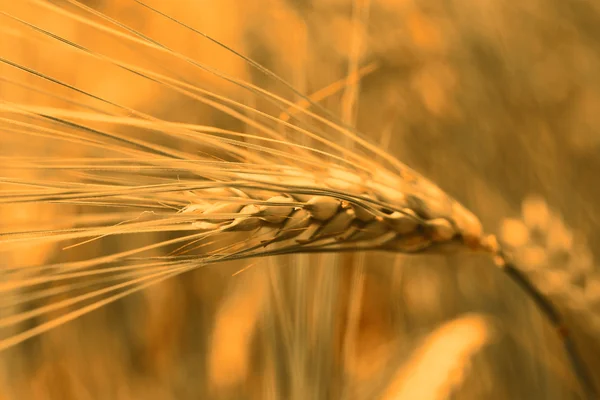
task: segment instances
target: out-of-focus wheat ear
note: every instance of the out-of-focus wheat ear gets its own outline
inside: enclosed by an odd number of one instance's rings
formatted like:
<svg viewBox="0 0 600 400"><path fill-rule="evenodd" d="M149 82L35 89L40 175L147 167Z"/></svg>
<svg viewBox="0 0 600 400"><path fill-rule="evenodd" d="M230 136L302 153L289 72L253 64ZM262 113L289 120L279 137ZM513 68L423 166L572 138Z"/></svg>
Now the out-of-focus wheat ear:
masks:
<svg viewBox="0 0 600 400"><path fill-rule="evenodd" d="M349 290L349 297L347 314L346 318L347 322L345 333L343 338L342 355L342 361L346 371L346 375L351 376L349 372L353 366L357 364L357 349L360 326L361 311L364 293L365 278L365 254L357 254L357 261L353 265ZM346 384L343 386L345 390L351 385ZM347 397L347 393L343 393L342 398Z"/></svg>
<svg viewBox="0 0 600 400"><path fill-rule="evenodd" d="M210 341L208 360L208 375L211 386L216 390L225 390L243 383L247 377L250 369L250 355L257 325L266 305L268 290L268 279L263 267L254 265L249 269L236 274L230 292L220 306L216 315Z"/></svg>
<svg viewBox="0 0 600 400"><path fill-rule="evenodd" d="M463 382L467 373L472 358L486 345L492 341L494 334L491 322L484 316L475 314L465 315L444 324L427 336L423 342L413 353L407 361L400 367L379 399L384 400L440 400L449 398L455 388Z"/></svg>
<svg viewBox="0 0 600 400"><path fill-rule="evenodd" d="M591 252L582 236L572 232L564 223L560 215L549 207L541 197L531 196L523 201L521 219L504 219L501 229L500 239L509 253L509 261L500 261L504 269L513 279L527 290L549 318L563 339L567 353L584 388L588 393L588 398L596 398L600 385L600 374L596 373L600 367L600 345L598 341L600 334L600 273L596 270Z"/></svg>

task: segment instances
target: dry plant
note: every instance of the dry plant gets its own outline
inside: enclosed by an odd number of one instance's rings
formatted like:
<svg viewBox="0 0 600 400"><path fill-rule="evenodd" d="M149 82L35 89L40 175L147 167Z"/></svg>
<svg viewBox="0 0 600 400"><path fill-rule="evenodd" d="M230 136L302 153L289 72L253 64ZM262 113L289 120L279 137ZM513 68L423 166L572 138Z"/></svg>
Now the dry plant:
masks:
<svg viewBox="0 0 600 400"><path fill-rule="evenodd" d="M598 313L598 307L600 280L594 265L594 261L583 235L574 232L566 226L561 216L541 198L537 196L530 196L523 201L521 219L504 219L500 233L500 238L510 250L521 270L544 297L548 298L558 307L558 311L568 319L566 323L575 334L580 336L579 341L592 355L596 353L598 344L596 339L600 334L600 319Z"/></svg>
<svg viewBox="0 0 600 400"><path fill-rule="evenodd" d="M478 315L460 317L439 327L426 338L422 344L396 374L392 382L381 397L382 400L409 399L419 398L424 400L446 399L452 392L453 387L458 385L464 378L472 357L485 345L491 340L492 332L489 321ZM444 354L444 362L440 362L440 354Z"/></svg>
<svg viewBox="0 0 600 400"><path fill-rule="evenodd" d="M220 278L211 290L226 292L225 300L203 322L212 326L210 344L195 353L206 357L207 393L226 392L239 399L246 383L257 398L301 398L354 397L349 383L333 394L323 388L328 380L320 372L333 370L321 361L308 383L308 356L297 349L339 357L349 376L360 376L355 358L365 295L365 259L358 256L351 277L343 338L326 347L315 338L335 336L332 316L319 307L336 299L336 276L323 271L313 279L304 268L309 253L354 253L365 250L409 254L486 253L532 297L558 330L584 397L593 398L595 391L588 372L554 303L568 316L583 308L597 318L597 312L585 302L548 294L548 288L516 267L475 215L432 182L405 165L373 139L354 130L360 81L379 67L366 59L368 35L362 31L376 7L367 1L350 2L351 17L340 22L351 34L344 80L311 95L287 80L225 44L245 35L222 26L223 37L204 33L215 21L208 14L199 22L185 15L201 5L150 1L106 2L29 0L14 4L1 4L1 62L0 139L3 143L0 202L3 218L0 249L6 260L1 283L0 349L7 353L96 310L188 272L223 263L270 256L295 255L290 262L300 265L288 278L279 266L250 266L229 290ZM447 380L448 371L464 368L463 363L488 341L488 326L478 317L462 318L439 328L419 352L404 365L384 398L413 398L423 385L425 371L441 351L448 357L428 399L448 395L462 379ZM180 327L192 312L176 307L186 297L202 298L207 293L183 293L183 288L162 286L145 306L153 311L146 322L152 334L144 339L154 361L153 374L176 380L175 358L179 336L159 333L172 322ZM424 107L434 115L458 115L446 97L456 84L452 70L435 62L411 78L410 86L420 94ZM407 4L408 34L428 55L446 51L434 23ZM301 27L302 1L296 14L281 1L264 1L277 24ZM234 24L258 5L225 2L214 9L230 11L228 22ZM340 94L341 119L318 103ZM306 305L310 317L290 320L292 306ZM309 299L304 288L315 281L322 285L314 299ZM596 283L590 282L582 299L596 295ZM265 380L262 384L250 365L260 365ZM72 389L72 396L82 399L84 389ZM262 339L263 353L252 354ZM457 355L445 350L449 343ZM305 60L301 53L292 62ZM21 219L15 210L29 215Z"/></svg>

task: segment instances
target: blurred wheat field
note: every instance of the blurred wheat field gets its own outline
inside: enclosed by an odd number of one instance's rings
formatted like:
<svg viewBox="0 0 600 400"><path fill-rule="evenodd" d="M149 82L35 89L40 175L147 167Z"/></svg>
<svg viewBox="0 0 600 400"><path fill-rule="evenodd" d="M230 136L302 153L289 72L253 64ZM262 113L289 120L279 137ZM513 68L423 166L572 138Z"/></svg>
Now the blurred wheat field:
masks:
<svg viewBox="0 0 600 400"><path fill-rule="evenodd" d="M0 398L15 399L570 399L583 398L556 336L525 294L497 270L489 258L475 255L436 256L357 252L344 254L304 254L268 257L210 265L167 279L8 349L0 353ZM145 0L150 5L259 62L407 164L426 175L480 217L485 227L518 249L522 264L540 270L546 262L569 263L570 271L597 271L598 225L600 125L599 47L600 7L592 2L536 0L521 4L446 1L326 0L183 1ZM108 21L77 6L82 3L124 24L114 29L127 34L126 25L185 57L293 101L303 101L282 83L256 70L236 54L134 1L113 0L0 2L0 173L4 184L10 179L44 182L62 181L59 169L18 170L8 163L27 157L116 157L112 149L57 140L50 135L23 136L26 126L10 124L8 103L75 111L112 110L114 104L164 120L247 133L250 145L262 134L250 112L237 118L106 61L113 59L171 77L284 119L305 117L280 110L269 100L183 60L102 31ZM7 269L94 258L169 238L169 234L149 232L128 236L110 235L70 249L49 243L0 246L2 267ZM69 203L0 204L0 231L9 232L35 227L72 228L75 217L104 218L113 210ZM86 122L98 130L121 129L120 133L176 151L204 153L208 149L164 136L148 138L148 131L100 120ZM584 331L575 333L586 362L599 381L600 343ZM95 96L96 100L14 66L23 65ZM317 147L318 142L289 130L282 133L293 143ZM82 46L83 52L33 29L37 26ZM600 311L600 291L586 285L593 310ZM550 237L538 245L529 231L533 225ZM560 286L571 277L557 274L547 287ZM356 145L338 134L340 146ZM5 303L0 313L11 313L12 302ZM153 256L161 257L170 249L155 249ZM83 129L72 125L64 130L76 134ZM69 296L57 291L52 302ZM3 336L12 328L2 326ZM55 315L38 318L42 323Z"/></svg>

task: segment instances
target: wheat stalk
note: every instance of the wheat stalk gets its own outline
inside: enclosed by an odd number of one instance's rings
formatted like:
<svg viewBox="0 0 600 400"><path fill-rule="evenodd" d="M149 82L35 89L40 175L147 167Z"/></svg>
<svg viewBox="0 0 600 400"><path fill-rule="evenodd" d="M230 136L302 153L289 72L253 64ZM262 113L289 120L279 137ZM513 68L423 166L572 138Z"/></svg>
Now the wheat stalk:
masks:
<svg viewBox="0 0 600 400"><path fill-rule="evenodd" d="M9 251L19 245L68 244L69 248L91 243L99 238L152 233L170 233L176 236L96 258L5 269L5 279L0 285L5 309L15 314L0 318L3 329L71 307L81 307L0 341L0 349L8 348L129 294L186 271L219 262L278 254L378 250L406 253L446 253L464 250L486 252L497 257L507 274L523 283L563 332L554 312L513 266L507 262L493 236L485 234L477 218L438 187L320 109L303 95L300 102L314 106L314 111L193 59L79 2L69 0L70 9L39 0L29 0L27 5L71 20L92 31L108 35L160 60L169 60L232 85L274 106L280 115L273 115L229 97L166 73L141 61L136 62L76 42L36 21L31 23L17 11L0 11L11 25L2 34L22 39L34 48L46 43L61 51L94 61L152 83L232 117L249 127L250 133L197 124L166 121L73 85L68 80L28 66L27 62L0 55L0 61L9 72L6 83L70 105L56 108L7 98L0 100L0 125L4 135L19 135L60 142L91 152L100 150L110 155L50 158L8 157L7 173L0 182L7 188L0 193L0 204L14 205L43 204L112 207L123 209L106 215L72 216L46 229L26 227L19 230L11 228L0 234L0 248ZM79 295L21 313L22 291L32 291L28 301L79 290ZM221 46L217 41L146 4L135 1L156 14ZM567 349L585 386L587 380L575 353ZM19 178L24 171L44 171L44 179ZM233 53L272 78L274 74L238 53ZM172 251L169 256L147 256L157 248ZM337 143L340 135L354 145L352 150ZM22 73L35 80L33 86L15 77ZM52 88L59 88L70 96L54 93ZM102 284L101 289L88 289L94 284ZM56 285L40 291L40 285ZM567 334L564 341L571 347Z"/></svg>

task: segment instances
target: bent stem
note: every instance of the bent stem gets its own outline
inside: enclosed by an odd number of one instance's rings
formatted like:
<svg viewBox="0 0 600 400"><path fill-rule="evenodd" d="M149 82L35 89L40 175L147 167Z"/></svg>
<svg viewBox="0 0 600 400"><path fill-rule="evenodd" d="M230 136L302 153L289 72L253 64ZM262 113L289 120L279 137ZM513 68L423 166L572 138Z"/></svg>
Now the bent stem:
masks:
<svg viewBox="0 0 600 400"><path fill-rule="evenodd" d="M557 309L547 297L542 294L518 268L515 264L511 262L503 252L499 252L496 257L496 261L499 267L519 286L529 295L540 310L548 319L553 326L559 336L574 373L581 386L581 388L586 399L599 399L598 394L592 382L589 372L582 359L571 337L570 332L563 318Z"/></svg>

